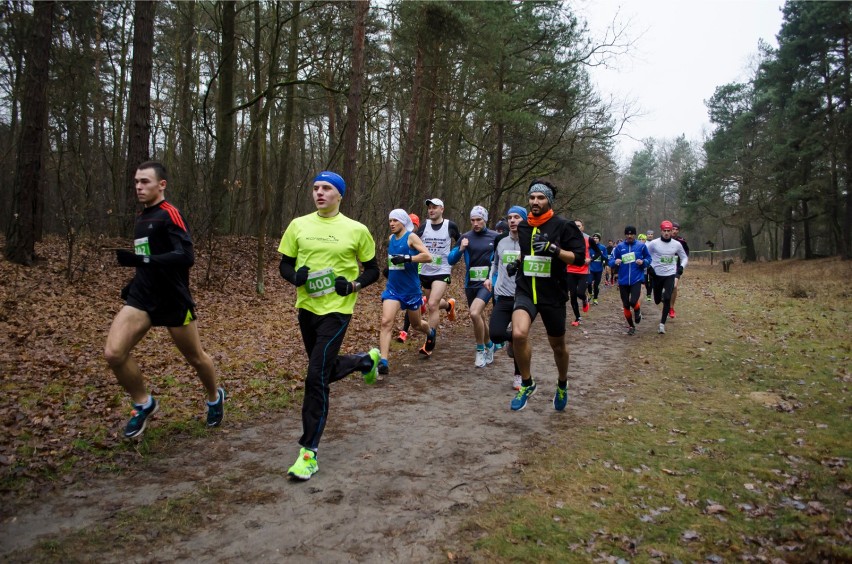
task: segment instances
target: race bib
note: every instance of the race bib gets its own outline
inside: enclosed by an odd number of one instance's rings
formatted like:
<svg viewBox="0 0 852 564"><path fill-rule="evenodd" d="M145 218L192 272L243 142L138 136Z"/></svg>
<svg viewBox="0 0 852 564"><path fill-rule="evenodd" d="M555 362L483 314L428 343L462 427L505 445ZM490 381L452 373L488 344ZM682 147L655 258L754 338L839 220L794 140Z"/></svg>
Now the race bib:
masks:
<svg viewBox="0 0 852 564"><path fill-rule="evenodd" d="M136 255L147 256L151 256L149 241L148 236L143 238L137 239L134 240L134 247Z"/></svg>
<svg viewBox="0 0 852 564"><path fill-rule="evenodd" d="M314 272L309 272L306 284L306 291L310 297L319 297L334 292L335 276L331 267Z"/></svg>
<svg viewBox="0 0 852 564"><path fill-rule="evenodd" d="M676 257L672 256L664 256L660 257L660 263L663 264L672 264L676 262Z"/></svg>
<svg viewBox="0 0 852 564"><path fill-rule="evenodd" d="M405 270L405 264L403 263L397 264L393 264L391 261L392 255L388 255L388 269L391 270Z"/></svg>
<svg viewBox="0 0 852 564"><path fill-rule="evenodd" d="M488 278L489 268L488 266L483 266L481 267L471 267L469 273L469 277L470 281L474 282L479 282L484 281Z"/></svg>
<svg viewBox="0 0 852 564"><path fill-rule="evenodd" d="M529 255L524 257L523 264L523 272L525 276L549 278L551 274L552 261L551 257Z"/></svg>
<svg viewBox="0 0 852 564"><path fill-rule="evenodd" d="M626 253L622 255L621 259L623 264L627 264L635 262L636 259L634 251L629 253Z"/></svg>
<svg viewBox="0 0 852 564"><path fill-rule="evenodd" d="M520 251L514 250L507 250L503 252L501 259L503 264L506 265L515 262L520 256Z"/></svg>
<svg viewBox="0 0 852 564"><path fill-rule="evenodd" d="M443 257L438 255L433 255L432 260L432 264L437 265L441 265L443 262Z"/></svg>

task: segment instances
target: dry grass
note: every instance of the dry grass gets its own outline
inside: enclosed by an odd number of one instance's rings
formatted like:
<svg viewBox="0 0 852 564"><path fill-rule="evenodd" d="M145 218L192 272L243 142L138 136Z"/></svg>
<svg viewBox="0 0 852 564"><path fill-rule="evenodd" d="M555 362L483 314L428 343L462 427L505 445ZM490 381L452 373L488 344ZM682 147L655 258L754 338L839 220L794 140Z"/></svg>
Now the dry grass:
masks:
<svg viewBox="0 0 852 564"><path fill-rule="evenodd" d="M678 303L679 317L661 347L630 353L649 363L629 362L608 373L620 375L620 381L607 383L628 401L612 404L553 445L530 451L523 480L526 493L495 502L469 521L465 545L477 560L545 562L638 560L727 561L731 560L836 561L852 559L852 545L847 515L852 487L849 385L852 381L849 319L852 308L848 287L852 263L829 259L775 264L735 265L728 274L719 267L699 266L689 270ZM613 346L632 346L632 342L614 335Z"/></svg>

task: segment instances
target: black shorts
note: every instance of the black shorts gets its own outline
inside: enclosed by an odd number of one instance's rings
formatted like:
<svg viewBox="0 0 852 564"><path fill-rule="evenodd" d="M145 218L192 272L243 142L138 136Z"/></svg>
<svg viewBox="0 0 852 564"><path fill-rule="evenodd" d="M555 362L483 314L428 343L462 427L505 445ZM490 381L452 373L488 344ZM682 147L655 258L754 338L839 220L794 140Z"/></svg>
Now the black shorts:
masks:
<svg viewBox="0 0 852 564"><path fill-rule="evenodd" d="M487 290L483 285L479 287L469 288L465 288L465 292L468 304L468 307L470 307L475 299L478 298L485 302L487 306L487 304L492 297L492 293Z"/></svg>
<svg viewBox="0 0 852 564"><path fill-rule="evenodd" d="M533 322L537 315L541 314L543 324L549 337L561 337L565 335L566 329L566 304L556 305L535 305L530 297L520 293L516 293L514 301L514 306L513 310L525 310L528 314Z"/></svg>
<svg viewBox="0 0 852 564"><path fill-rule="evenodd" d="M441 281L446 283L449 285L451 282L451 276L448 274L428 275L424 275L420 274L419 276L421 285L424 289L428 289L431 290L432 283L435 281Z"/></svg>
<svg viewBox="0 0 852 564"><path fill-rule="evenodd" d="M196 319L196 314L193 305L188 306L177 304L171 304L167 306L163 304L146 304L130 295L125 303L127 305L146 312L151 320L152 326L163 327L178 327L187 325Z"/></svg>

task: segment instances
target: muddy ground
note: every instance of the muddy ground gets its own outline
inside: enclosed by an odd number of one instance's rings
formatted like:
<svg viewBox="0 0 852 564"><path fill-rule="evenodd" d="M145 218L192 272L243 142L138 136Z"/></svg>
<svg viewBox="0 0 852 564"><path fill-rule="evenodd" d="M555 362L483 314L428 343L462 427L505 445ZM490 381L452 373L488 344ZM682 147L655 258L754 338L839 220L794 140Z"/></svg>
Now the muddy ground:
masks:
<svg viewBox="0 0 852 564"><path fill-rule="evenodd" d="M424 360L415 352L421 341L396 346L391 358L392 373L370 388L354 377L333 385L329 420L319 453L319 472L307 483L289 481L285 471L296 457L301 424L298 408L282 412L276 419L232 426L225 425L210 438L186 440L165 456L140 457L130 472L94 483L72 483L63 491L20 507L6 507L0 534L0 560L26 561L31 547L89 530L116 527L112 543L98 543L98 554L77 554L81 560L270 562L309 558L323 562L445 561L455 533L470 511L493 496L510 495L524 486L519 456L524 448L546 448L552 434L566 432L618 396L613 391L620 344L657 339L658 307L645 308L646 317L635 337L626 337L617 291L607 288L580 328L567 327L571 359L568 410L557 414L551 404L556 379L553 361L539 319L532 332L542 345L533 351L533 369L540 389L523 412L510 412L512 363L502 351L491 366L480 370L473 366L472 330L464 325L441 331L434 357ZM205 504L200 526L192 533L127 539L115 514L124 510L208 490L220 492L212 504Z"/></svg>

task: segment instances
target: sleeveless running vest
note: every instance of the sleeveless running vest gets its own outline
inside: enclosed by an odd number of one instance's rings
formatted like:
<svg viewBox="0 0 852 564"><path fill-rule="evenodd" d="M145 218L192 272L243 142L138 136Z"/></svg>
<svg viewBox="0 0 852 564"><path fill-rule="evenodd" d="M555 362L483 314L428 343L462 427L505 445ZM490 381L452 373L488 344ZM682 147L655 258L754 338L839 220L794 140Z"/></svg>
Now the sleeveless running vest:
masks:
<svg viewBox="0 0 852 564"><path fill-rule="evenodd" d="M411 249L408 244L408 240L411 233L407 232L399 239L392 235L389 240L388 251L388 276L387 289L399 296L421 295L421 287L418 274L418 264L410 262L394 265L389 261L391 255L416 255L418 251Z"/></svg>
<svg viewBox="0 0 852 564"><path fill-rule="evenodd" d="M433 258L431 263L424 263L421 269L421 274L429 276L440 275L449 275L451 272L451 266L448 261L448 257L452 246L452 241L449 232L449 221L445 218L440 228L435 230L431 223L426 225L421 238Z"/></svg>

